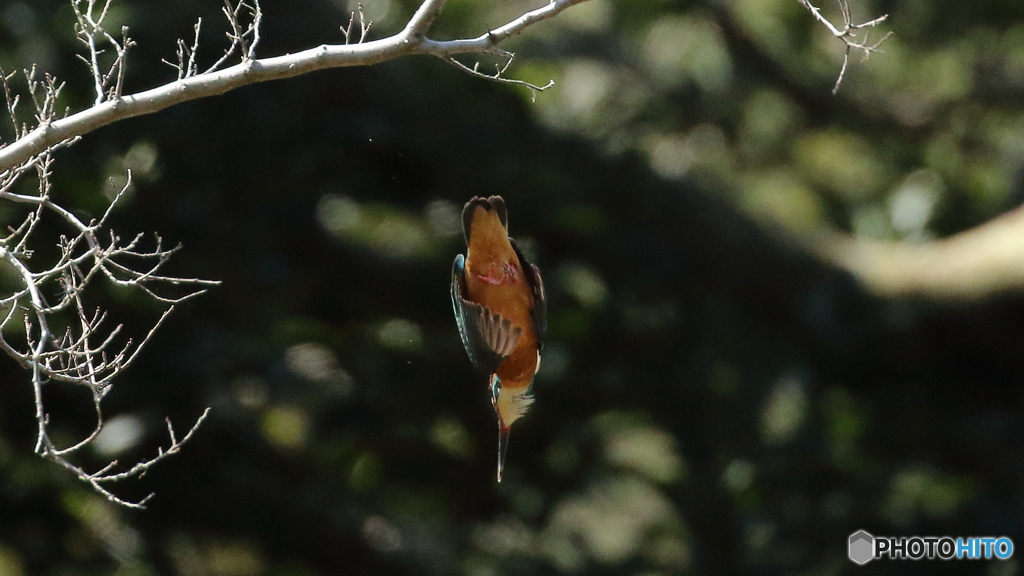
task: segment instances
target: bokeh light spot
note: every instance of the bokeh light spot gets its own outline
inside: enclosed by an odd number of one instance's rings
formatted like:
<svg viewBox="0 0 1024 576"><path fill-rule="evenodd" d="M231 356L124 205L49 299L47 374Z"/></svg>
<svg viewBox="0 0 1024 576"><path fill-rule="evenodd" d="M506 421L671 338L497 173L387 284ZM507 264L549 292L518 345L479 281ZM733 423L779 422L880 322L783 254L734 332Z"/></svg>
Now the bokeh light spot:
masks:
<svg viewBox="0 0 1024 576"><path fill-rule="evenodd" d="M135 415L121 415L110 419L105 422L102 429L91 445L97 454L104 457L114 456L132 448L138 444L146 429L141 418Z"/></svg>
<svg viewBox="0 0 1024 576"><path fill-rule="evenodd" d="M376 487L380 482L382 470L380 458L371 452L365 452L356 458L352 466L349 476L349 484L352 489L356 491L365 491Z"/></svg>
<svg viewBox="0 0 1024 576"><path fill-rule="evenodd" d="M761 426L762 438L766 444L779 444L791 440L799 430L805 420L808 404L805 390L801 381L794 377L784 377L779 379L767 399L762 410Z"/></svg>
<svg viewBox="0 0 1024 576"><path fill-rule="evenodd" d="M401 531L390 522L381 516L372 516L367 518L363 525L363 537L371 547L381 552L394 552L400 549L402 545Z"/></svg>
<svg viewBox="0 0 1024 576"><path fill-rule="evenodd" d="M271 444L279 448L290 450L303 448L308 443L310 432L310 420L306 412L297 406L275 406L266 410L263 415L261 426L263 437Z"/></svg>
<svg viewBox="0 0 1024 576"><path fill-rule="evenodd" d="M431 429L430 438L433 443L451 456L462 459L469 458L473 452L473 441L471 436L459 420L451 416L439 416L435 421Z"/></svg>
<svg viewBox="0 0 1024 576"><path fill-rule="evenodd" d="M250 544L236 541L216 542L212 544L207 552L209 570L215 576L242 576L259 575L265 571L265 562L259 550Z"/></svg>
<svg viewBox="0 0 1024 576"><path fill-rule="evenodd" d="M565 291L574 296L581 305L588 308L595 308L600 306L607 300L609 293L605 283L598 273L588 266L581 263L571 263L563 265L558 274L560 285Z"/></svg>
<svg viewBox="0 0 1024 576"><path fill-rule="evenodd" d="M332 349L322 344L314 342L303 342L289 347L285 352L285 362L289 369L298 376L315 383L320 384L323 392L335 397L341 397L348 396L354 389L353 377L338 365L337 357Z"/></svg>
<svg viewBox="0 0 1024 576"><path fill-rule="evenodd" d="M730 489L737 492L745 490L752 486L755 478L756 468L751 462L743 459L736 459L729 463L724 470L722 475L722 479L725 485Z"/></svg>
<svg viewBox="0 0 1024 576"><path fill-rule="evenodd" d="M606 432L604 454L605 460L610 464L634 470L660 483L671 483L681 478L685 473L683 462L677 451L674 438L666 432L652 426L640 425L624 427L616 426Z"/></svg>
<svg viewBox="0 0 1024 576"><path fill-rule="evenodd" d="M418 324L406 319L394 318L383 322L378 329L377 334L378 341L385 347L397 350L413 351L422 347L423 339L422 331Z"/></svg>

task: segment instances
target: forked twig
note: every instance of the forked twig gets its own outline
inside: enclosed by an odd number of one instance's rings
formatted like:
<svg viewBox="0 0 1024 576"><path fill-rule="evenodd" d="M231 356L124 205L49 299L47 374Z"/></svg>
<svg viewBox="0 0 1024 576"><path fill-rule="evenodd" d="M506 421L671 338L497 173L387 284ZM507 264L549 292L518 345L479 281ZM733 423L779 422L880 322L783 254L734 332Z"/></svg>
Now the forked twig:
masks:
<svg viewBox="0 0 1024 576"><path fill-rule="evenodd" d="M872 28L887 20L887 14L859 24L853 23L848 0L837 0L843 19L843 24L841 28L836 26L822 14L819 8L815 6L808 0L798 0L801 4L811 12L813 16L827 28L833 36L843 41L846 46L843 62L837 79L832 90L833 95L837 93L848 69L850 52L855 49L863 52L865 60L874 52L880 52L880 47L892 34L891 30L875 43L868 43L868 34L866 30L862 38L858 37L858 32L867 28Z"/></svg>
<svg viewBox="0 0 1024 576"><path fill-rule="evenodd" d="M386 38L369 40L370 23L359 5L342 31L346 44L326 45L276 57L257 59L263 13L258 0L224 0L228 46L211 67L201 70L199 52L202 19L196 19L191 43L177 41L175 63L164 61L177 70L177 79L159 87L128 95L124 94L128 52L135 45L122 25L117 37L109 31L113 0L70 0L76 19L75 29L90 76L92 105L73 114L57 107L64 83L32 66L24 71L25 87L19 90L12 85L13 74L0 71L12 139L0 147L0 199L22 213L0 238L0 264L11 270L16 285L0 295L0 349L31 374L37 430L35 452L67 469L111 501L131 507L142 507L150 497L134 503L112 494L108 483L141 476L154 464L175 453L189 440L210 412L205 411L180 441L168 421L170 447L121 472L114 460L94 472L86 472L73 460L99 436L105 423L101 402L121 374L130 367L178 302L200 295L216 282L167 274L164 266L179 247L165 248L159 236L139 235L121 237L107 227L108 217L133 184L131 173L99 219L85 220L55 200L51 187L54 153L93 131L122 119L155 112L182 102L220 94L248 84L294 76L328 68L369 65L416 54L436 56L476 77L528 87L534 93L551 88L505 77L515 55L499 47L500 43L584 0L551 0L478 37L439 41L427 37L446 0L423 0L402 30ZM127 330L101 309L85 303L97 281L133 289L165 305L162 315L137 342L123 335ZM61 447L54 441L43 392L44 386L71 385L91 396L95 421L91 432ZM506 59L492 74L481 72L479 62L470 67L455 58L462 54L495 55ZM64 233L56 239L44 239L44 218L58 223ZM54 242L59 249L34 256L34 245ZM21 105L26 96L31 101L27 110Z"/></svg>
<svg viewBox="0 0 1024 576"><path fill-rule="evenodd" d="M357 3L357 10L351 13L348 25L339 27L345 39L345 45L350 44L353 37L353 27L357 21L359 24L359 37L355 44L362 44L365 40L373 22L366 19L365 16L362 3Z"/></svg>
<svg viewBox="0 0 1024 576"><path fill-rule="evenodd" d="M487 74L479 71L479 61L471 68L453 57L446 58L446 61L463 71L473 76L492 81L509 84L517 85L526 87L531 90L531 101L535 100L537 92L545 91L555 85L554 79L542 86L518 79L508 78L503 75L514 60L514 54L508 53L508 58L503 65L496 65L496 70L494 74Z"/></svg>
<svg viewBox="0 0 1024 576"><path fill-rule="evenodd" d="M126 241L105 227L111 213L132 186L132 174L128 170L126 181L99 219L84 221L52 199L53 152L76 141L77 137L56 143L14 169L0 173L0 199L14 207L23 206L27 212L21 223L0 240L0 260L13 274L18 286L0 297L0 349L31 373L37 431L35 450L41 456L62 465L114 503L141 508L147 500L132 502L116 496L102 484L141 475L151 466L179 450L182 443L191 438L196 426L180 442L172 435L171 447L123 472L113 473L117 462L112 462L98 472L87 473L72 460L96 439L105 425L100 403L113 386L114 380L130 367L173 309L173 304L200 294L217 282L164 275L160 271L178 247L166 249L158 235L153 248L143 248L142 233ZM106 324L107 312L86 306L83 297L96 278L104 278L117 285L136 289L170 305L138 343L122 336L123 326ZM92 399L95 421L91 432L66 447L60 447L54 442L43 392L44 386L63 383L84 389ZM47 74L38 80L34 69L25 70L26 89L35 109L37 123L50 123L56 115L55 103L63 85ZM39 243L39 223L48 216L57 220L69 232L56 238L58 252L51 260L34 258L30 246ZM16 120L18 98L10 82L13 75L1 73L8 113L16 133L25 133ZM100 87L113 86L112 91L99 94L104 97L117 97L116 69L109 74L94 75ZM13 318L24 318L22 342L16 342L7 336ZM34 175L37 185L34 193L15 189L28 175ZM168 294L166 286L180 286L176 294ZM85 14L81 15L85 22L93 21ZM90 11L96 7L82 3Z"/></svg>

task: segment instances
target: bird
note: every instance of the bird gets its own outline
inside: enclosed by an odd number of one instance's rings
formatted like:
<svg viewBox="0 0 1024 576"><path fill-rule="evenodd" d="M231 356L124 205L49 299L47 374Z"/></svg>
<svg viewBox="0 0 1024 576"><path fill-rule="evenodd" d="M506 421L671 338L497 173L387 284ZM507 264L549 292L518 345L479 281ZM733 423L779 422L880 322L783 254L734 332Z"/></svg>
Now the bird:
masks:
<svg viewBox="0 0 1024 576"><path fill-rule="evenodd" d="M466 255L458 254L453 264L451 291L454 314L462 342L472 363L479 372L486 376L491 400L498 421L498 448L497 481L501 483L511 425L525 414L533 402L532 382L540 367L540 354L546 329L546 299L543 281L539 269L528 261L514 241L508 235L508 218L506 204L501 196L474 197L465 204L462 214L463 233L466 243Z"/></svg>

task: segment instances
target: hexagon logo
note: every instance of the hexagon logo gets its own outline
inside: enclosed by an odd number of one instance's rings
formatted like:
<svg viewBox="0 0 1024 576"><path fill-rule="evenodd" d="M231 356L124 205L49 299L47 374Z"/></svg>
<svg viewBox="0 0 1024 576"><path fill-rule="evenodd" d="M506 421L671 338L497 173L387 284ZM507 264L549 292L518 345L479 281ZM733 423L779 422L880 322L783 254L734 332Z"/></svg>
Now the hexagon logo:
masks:
<svg viewBox="0 0 1024 576"><path fill-rule="evenodd" d="M848 555L850 560L859 565L865 564L873 559L874 537L862 529L850 535L848 546Z"/></svg>

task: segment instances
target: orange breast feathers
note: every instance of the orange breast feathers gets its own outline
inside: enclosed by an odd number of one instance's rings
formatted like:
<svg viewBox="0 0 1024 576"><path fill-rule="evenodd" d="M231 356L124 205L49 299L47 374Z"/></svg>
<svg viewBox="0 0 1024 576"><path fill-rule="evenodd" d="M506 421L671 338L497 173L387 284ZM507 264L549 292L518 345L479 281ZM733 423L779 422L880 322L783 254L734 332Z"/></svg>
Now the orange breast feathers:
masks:
<svg viewBox="0 0 1024 576"><path fill-rule="evenodd" d="M538 359L538 345L530 312L534 304L532 291L526 279L519 259L512 247L505 229L495 212L479 206L474 209L466 260L466 287L469 300L483 305L507 319L522 330L519 341L512 353L498 368L497 374L505 387L515 388L529 386L536 371Z"/></svg>

